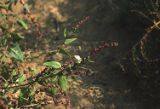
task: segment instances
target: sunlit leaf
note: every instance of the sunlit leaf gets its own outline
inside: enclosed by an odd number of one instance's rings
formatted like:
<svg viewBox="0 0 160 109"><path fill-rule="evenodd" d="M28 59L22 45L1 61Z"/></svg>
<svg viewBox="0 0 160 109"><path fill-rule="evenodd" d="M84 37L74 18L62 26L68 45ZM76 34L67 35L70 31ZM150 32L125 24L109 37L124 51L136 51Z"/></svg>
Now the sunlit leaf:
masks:
<svg viewBox="0 0 160 109"><path fill-rule="evenodd" d="M37 73L38 75L36 67L34 67L34 74L36 77Z"/></svg>
<svg viewBox="0 0 160 109"><path fill-rule="evenodd" d="M68 79L66 75L62 75L59 79L59 83L61 87L63 90L63 91L67 92L68 83Z"/></svg>
<svg viewBox="0 0 160 109"><path fill-rule="evenodd" d="M65 27L64 32L64 36L66 39L67 33L67 29Z"/></svg>
<svg viewBox="0 0 160 109"><path fill-rule="evenodd" d="M4 9L7 10L9 9L5 6L0 6L0 9Z"/></svg>
<svg viewBox="0 0 160 109"><path fill-rule="evenodd" d="M20 76L17 80L18 83L20 84L26 80L26 76L23 74L21 75Z"/></svg>
<svg viewBox="0 0 160 109"><path fill-rule="evenodd" d="M28 28L25 22L22 20L18 18L17 21L17 23L26 29L28 29Z"/></svg>
<svg viewBox="0 0 160 109"><path fill-rule="evenodd" d="M25 4L24 7L24 9L28 11L29 10L28 5L29 4Z"/></svg>
<svg viewBox="0 0 160 109"><path fill-rule="evenodd" d="M0 17L4 19L8 18L7 17L6 15L0 13Z"/></svg>
<svg viewBox="0 0 160 109"><path fill-rule="evenodd" d="M65 41L65 45L66 43L67 45L71 43L76 40L78 39L76 38L69 38L71 39L66 39Z"/></svg>
<svg viewBox="0 0 160 109"><path fill-rule="evenodd" d="M11 78L12 80L13 76L14 76L18 73L17 72L13 70L11 73L10 79Z"/></svg>
<svg viewBox="0 0 160 109"><path fill-rule="evenodd" d="M61 67L61 63L60 63L56 61L49 61L51 62L46 62L42 65L48 66L46 67L51 67L56 69Z"/></svg>
<svg viewBox="0 0 160 109"><path fill-rule="evenodd" d="M18 60L23 61L23 55L19 46L15 46L17 47L11 48L11 52L9 53L10 55Z"/></svg>

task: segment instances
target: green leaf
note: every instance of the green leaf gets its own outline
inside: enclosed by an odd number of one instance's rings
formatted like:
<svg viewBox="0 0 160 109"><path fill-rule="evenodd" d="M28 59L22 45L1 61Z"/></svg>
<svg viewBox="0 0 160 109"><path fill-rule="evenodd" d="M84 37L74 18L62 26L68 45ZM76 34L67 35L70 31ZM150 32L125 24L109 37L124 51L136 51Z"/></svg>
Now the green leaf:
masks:
<svg viewBox="0 0 160 109"><path fill-rule="evenodd" d="M0 17L4 19L8 18L7 17L6 15L0 13Z"/></svg>
<svg viewBox="0 0 160 109"><path fill-rule="evenodd" d="M64 32L64 36L66 39L67 33L67 29L65 27Z"/></svg>
<svg viewBox="0 0 160 109"><path fill-rule="evenodd" d="M80 68L85 70L89 68L84 67L80 67Z"/></svg>
<svg viewBox="0 0 160 109"><path fill-rule="evenodd" d="M62 75L59 79L59 84L63 90L64 91L67 93L68 81L68 79L66 75Z"/></svg>
<svg viewBox="0 0 160 109"><path fill-rule="evenodd" d="M7 39L5 39L3 44L5 47L7 43Z"/></svg>
<svg viewBox="0 0 160 109"><path fill-rule="evenodd" d="M61 67L61 63L60 63L56 61L52 61L48 62L45 62L43 65L57 69Z"/></svg>
<svg viewBox="0 0 160 109"><path fill-rule="evenodd" d="M21 39L24 39L24 36L21 36L20 34L12 32L9 32L9 33L11 37L14 41L17 41Z"/></svg>
<svg viewBox="0 0 160 109"><path fill-rule="evenodd" d="M14 0L14 5L16 5L17 4L19 0Z"/></svg>
<svg viewBox="0 0 160 109"><path fill-rule="evenodd" d="M23 73L22 75L19 75L21 76L17 79L18 83L19 84L20 84L25 81L26 77Z"/></svg>
<svg viewBox="0 0 160 109"><path fill-rule="evenodd" d="M22 106L23 105L27 103L25 102L27 102L29 97L31 93L31 90L28 88L21 88L21 89L18 101L18 107Z"/></svg>
<svg viewBox="0 0 160 109"><path fill-rule="evenodd" d="M0 6L0 9L4 9L7 10L9 9L5 6Z"/></svg>
<svg viewBox="0 0 160 109"><path fill-rule="evenodd" d="M0 27L4 33L7 29L2 25L0 25Z"/></svg>
<svg viewBox="0 0 160 109"><path fill-rule="evenodd" d="M28 4L25 4L24 7L25 10L29 11Z"/></svg>
<svg viewBox="0 0 160 109"><path fill-rule="evenodd" d="M58 81L58 76L56 76L50 80L56 84Z"/></svg>
<svg viewBox="0 0 160 109"><path fill-rule="evenodd" d="M78 39L76 38L69 38L71 39L66 39L65 41L65 45L66 43L67 45L71 43L76 40Z"/></svg>
<svg viewBox="0 0 160 109"><path fill-rule="evenodd" d="M39 84L43 86L46 86L46 82L44 81L38 81Z"/></svg>
<svg viewBox="0 0 160 109"><path fill-rule="evenodd" d="M59 53L65 54L65 55L69 56L71 55L67 52L66 52L64 48L60 47L59 49Z"/></svg>
<svg viewBox="0 0 160 109"><path fill-rule="evenodd" d="M9 8L7 9L12 11L12 5L13 3L11 1L8 7Z"/></svg>
<svg viewBox="0 0 160 109"><path fill-rule="evenodd" d="M36 76L38 74L35 66L34 68L34 75Z"/></svg>
<svg viewBox="0 0 160 109"><path fill-rule="evenodd" d="M9 53L10 55L18 60L23 61L23 55L20 48L18 47L20 46L15 46L17 47L11 48L11 52Z"/></svg>
<svg viewBox="0 0 160 109"><path fill-rule="evenodd" d="M18 73L17 72L13 70L11 73L10 79L11 78L12 80L13 76L14 76Z"/></svg>
<svg viewBox="0 0 160 109"><path fill-rule="evenodd" d="M75 82L79 83L79 82L75 76L71 76L71 77Z"/></svg>
<svg viewBox="0 0 160 109"><path fill-rule="evenodd" d="M28 28L25 22L22 20L18 18L17 21L17 23L26 29L28 29Z"/></svg>

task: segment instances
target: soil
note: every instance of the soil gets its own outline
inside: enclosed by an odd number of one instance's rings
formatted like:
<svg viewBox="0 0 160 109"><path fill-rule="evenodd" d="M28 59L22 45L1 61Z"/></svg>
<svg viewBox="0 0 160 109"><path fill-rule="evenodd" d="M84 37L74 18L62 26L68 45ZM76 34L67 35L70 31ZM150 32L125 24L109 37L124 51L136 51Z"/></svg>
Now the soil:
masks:
<svg viewBox="0 0 160 109"><path fill-rule="evenodd" d="M74 26L81 20L87 16L91 17L87 21L78 28L76 32L78 40L73 43L66 48L71 54L83 56L87 55L88 51L106 42L110 42L115 41L119 43L119 46L105 49L97 54L92 58L95 62L87 66L92 69L92 73L81 76L80 83L71 82L71 89L69 93L71 100L71 104L74 109L159 109L160 107L159 97L154 97L148 96L144 90L142 90L139 84L139 80L136 75L130 72L123 72L120 66L120 59L124 58L128 52L132 47L141 37L145 33L144 29L148 27L149 23L147 23L144 19L142 23L142 18L129 11L128 8L129 1L127 2L124 0L91 0L93 1L85 0L24 0L28 4L31 11L37 18L38 22L40 25L40 29L43 35L41 41L36 40L37 36L35 27L31 25L30 30L21 32L26 36L24 40L20 42L22 49L28 51L29 49L33 53L38 54L39 51L45 51L46 53L33 60L36 66L41 66L44 62L52 60L62 61L66 59L60 54L49 53L50 51L58 49L56 47L61 44L64 40L63 35L64 28L67 28L70 32ZM63 105L56 106L52 104L41 107L43 109L64 109ZM21 6L17 8L17 14L19 9L21 9ZM27 20L28 24L32 22Z"/></svg>

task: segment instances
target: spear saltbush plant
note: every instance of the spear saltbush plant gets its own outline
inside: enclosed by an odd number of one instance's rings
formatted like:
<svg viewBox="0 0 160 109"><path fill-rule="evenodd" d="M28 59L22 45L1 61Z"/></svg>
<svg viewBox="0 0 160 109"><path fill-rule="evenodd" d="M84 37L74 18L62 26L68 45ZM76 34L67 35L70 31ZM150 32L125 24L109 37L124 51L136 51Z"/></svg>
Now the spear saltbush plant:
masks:
<svg viewBox="0 0 160 109"><path fill-rule="evenodd" d="M22 18L18 18L18 15L14 15L14 8L18 3L18 2L24 6L24 10L26 13L32 20L36 28L38 36L38 40L41 41L42 35L39 28L39 24L37 22L35 17L32 17L32 14L29 9L27 4L22 1L24 0L2 0L0 3L0 21L1 19L0 26L1 33L0 46L0 108L6 109L7 108L34 108L35 106L54 103L57 104L63 104L66 108L70 108L71 104L70 102L70 98L68 95L69 90L68 89L69 84L67 78L72 77L75 81L77 76L78 75L91 72L89 71L91 70L86 68L82 65L89 63L90 61L90 57L94 56L99 51L105 48L110 47L118 47L118 42L105 43L88 52L85 58L78 55L73 56L68 52L65 49L66 46L77 40L74 36L76 31L81 24L89 20L89 15L83 19L73 28L73 32L68 32L67 29L64 29L64 41L61 46L57 47L57 52L61 53L68 57L68 60L64 64L53 60L53 61L46 62L42 65L46 67L38 74L36 67L33 68L32 74L28 77L25 73L18 70L21 63L26 64L28 61L26 56L21 50L21 48L19 44L19 40L26 38L20 34L13 29L15 25L21 27L26 30L30 28L28 26ZM11 105L7 103L11 100L5 97L6 94L12 90L14 95L16 93L19 91L18 98L18 102L14 101L11 101ZM45 92L48 95L50 99L46 100L40 100L36 98L36 95L41 92ZM16 21L10 22L8 19L11 15ZM62 100L56 95L62 95L60 96L65 99ZM9 44L12 42L14 44ZM35 86L38 84L38 87Z"/></svg>

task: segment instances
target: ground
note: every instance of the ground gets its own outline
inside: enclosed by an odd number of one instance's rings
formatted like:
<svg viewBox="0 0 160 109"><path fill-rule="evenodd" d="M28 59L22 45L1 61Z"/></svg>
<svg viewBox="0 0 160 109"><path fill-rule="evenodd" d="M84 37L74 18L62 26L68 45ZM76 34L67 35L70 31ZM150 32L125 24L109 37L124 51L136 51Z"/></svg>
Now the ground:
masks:
<svg viewBox="0 0 160 109"><path fill-rule="evenodd" d="M91 0L93 1L85 0L29 0L24 2L29 3L29 7L31 11L37 18L40 25L40 29L43 35L42 39L40 42L36 40L37 36L36 31L32 25L30 31L24 32L25 37L24 41L20 42L24 51L29 49L35 54L39 51L43 50L47 53L48 52L57 49L56 47L63 41L63 31L65 27L67 30L71 30L79 21L87 16L90 17L88 21L81 25L77 31L77 36L78 40L66 48L73 54L76 55L85 56L89 50L90 50L105 42L115 41L119 43L119 46L115 48L109 48L105 49L91 59L96 62L87 66L92 69L92 73L82 76L81 84L73 83L71 85L71 90L69 94L71 98L71 104L74 109L157 109L160 107L158 101L159 97L150 97L143 92L137 84L138 79L134 75L129 72L123 72L120 66L119 62L121 58L125 57L128 51L139 38L144 34L144 30L147 26L142 22L140 18L133 13L129 12L127 6L129 2L126 2L123 0L118 1L114 0ZM44 54L32 61L37 65L41 65L45 62L51 60L56 60L61 61L65 59L59 54ZM45 106L41 109L63 109L64 107L60 105L56 107L52 104Z"/></svg>

